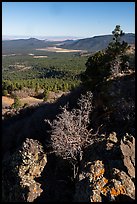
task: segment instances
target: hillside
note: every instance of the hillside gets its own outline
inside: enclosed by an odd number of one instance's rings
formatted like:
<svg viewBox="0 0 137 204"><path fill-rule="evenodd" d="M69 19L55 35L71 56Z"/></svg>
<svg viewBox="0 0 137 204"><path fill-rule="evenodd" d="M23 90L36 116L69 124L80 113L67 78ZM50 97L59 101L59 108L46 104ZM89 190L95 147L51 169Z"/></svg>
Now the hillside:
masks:
<svg viewBox="0 0 137 204"><path fill-rule="evenodd" d="M112 40L113 39L112 35L104 35L100 36L95 36L90 38L86 38L78 40L74 40L56 41L51 41L39 40L35 38L23 39L14 40L10 40L2 41L2 54L9 54L13 53L17 54L22 53L20 54L31 52L35 50L35 49L51 47L52 46L56 46L60 48L76 50L85 50L91 52L95 52L99 50L105 49ZM130 44L135 44L135 34L131 33L127 33L122 37L122 41L123 40Z"/></svg>
<svg viewBox="0 0 137 204"><path fill-rule="evenodd" d="M81 94L86 94L86 89L82 87L60 98L53 103L48 103L44 105L22 110L19 114L7 119L3 123L2 149L3 157L2 179L3 187L3 201L8 202L18 201L29 202L53 202L57 201L82 202L125 201L133 201L135 198L135 142L134 115L135 85L135 74L120 76L100 84L93 93L93 109L91 113L90 124L97 136L97 141L89 145L84 151L83 158L79 165L79 169L76 179L73 175L73 165L66 160L54 154L49 146L51 143L51 128L47 120L54 121L58 117L61 112L61 108L68 104L69 111L77 107L77 101ZM65 124L72 121L68 119ZM62 139L61 144L65 142ZM99 132L96 131L99 127Z"/></svg>
<svg viewBox="0 0 137 204"><path fill-rule="evenodd" d="M8 40L2 41L2 54L7 54L16 53L14 54L19 53L17 54L22 53L20 54L26 53L33 50L33 49L40 48L44 48L50 46L52 46L52 44L55 44L59 42L52 42L43 40L39 40L35 38L30 38L28 39L22 39L12 40Z"/></svg>
<svg viewBox="0 0 137 204"><path fill-rule="evenodd" d="M70 42L69 44L65 43L62 45L60 45L61 48L70 49L86 50L90 52L95 52L106 48L111 41L113 40L113 36L111 35L104 35L100 36L95 36L91 38L87 38L78 40L73 41L75 42ZM130 44L135 44L135 34L129 33L127 34L126 34L120 39L123 40Z"/></svg>

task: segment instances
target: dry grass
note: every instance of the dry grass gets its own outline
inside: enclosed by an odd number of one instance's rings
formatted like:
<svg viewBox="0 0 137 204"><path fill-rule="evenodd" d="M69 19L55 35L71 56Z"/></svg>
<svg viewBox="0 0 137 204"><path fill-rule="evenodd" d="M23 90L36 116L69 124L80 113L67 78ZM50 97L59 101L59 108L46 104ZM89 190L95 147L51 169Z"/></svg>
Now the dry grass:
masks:
<svg viewBox="0 0 137 204"><path fill-rule="evenodd" d="M42 99L38 99L33 97L27 97L20 99L20 101L22 105L26 103L30 105L32 105L43 102L43 100ZM2 106L10 106L14 103L14 99L11 98L6 96L2 96Z"/></svg>
<svg viewBox="0 0 137 204"><path fill-rule="evenodd" d="M48 95L47 103L48 102L53 102L57 99L61 97L63 95L65 95L69 93L69 92L58 91L57 93L52 91L50 91Z"/></svg>
<svg viewBox="0 0 137 204"><path fill-rule="evenodd" d="M26 104L32 105L43 102L43 100L42 99L38 99L33 97L29 97L28 95L28 97L20 99L21 103L23 104L28 103Z"/></svg>
<svg viewBox="0 0 137 204"><path fill-rule="evenodd" d="M33 56L33 58L47 58L47 56Z"/></svg>
<svg viewBox="0 0 137 204"><path fill-rule="evenodd" d="M18 96L21 103L23 106L26 102L29 106L34 105L40 103L44 102L43 101L43 99L38 99L34 97L29 96L25 97L23 97L21 98L18 93ZM48 102L53 102L64 94L66 94L69 92L65 92L59 91L58 93L52 92L50 90L49 95L47 101ZM8 96L2 96L2 107L4 108L6 106L10 106L14 103L14 99Z"/></svg>
<svg viewBox="0 0 137 204"><path fill-rule="evenodd" d="M45 51L56 52L82 52L85 50L72 50L60 48L54 47L48 47L46 48L40 48L35 50Z"/></svg>
<svg viewBox="0 0 137 204"><path fill-rule="evenodd" d="M11 98L6 96L2 96L2 106L5 105L3 106L7 105L5 106L10 106L14 103L14 99Z"/></svg>

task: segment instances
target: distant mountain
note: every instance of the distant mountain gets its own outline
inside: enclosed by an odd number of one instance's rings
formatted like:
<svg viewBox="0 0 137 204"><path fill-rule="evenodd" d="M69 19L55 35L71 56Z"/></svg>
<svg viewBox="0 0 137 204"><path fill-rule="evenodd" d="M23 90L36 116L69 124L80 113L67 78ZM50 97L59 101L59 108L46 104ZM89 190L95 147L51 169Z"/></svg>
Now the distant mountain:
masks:
<svg viewBox="0 0 137 204"><path fill-rule="evenodd" d="M70 40L70 39L63 41L55 41L41 40L34 38L25 39L7 40L3 40L2 43L2 54L21 53L21 54L31 52L35 49L39 48L43 48L53 46L55 46L66 49L82 50L86 50L90 52L94 52L100 50L105 49L108 45L113 39L113 36L111 35L103 35L101 36L96 36L89 38L80 39L74 40ZM130 44L135 44L135 34L130 33L123 35L122 39Z"/></svg>
<svg viewBox="0 0 137 204"><path fill-rule="evenodd" d="M69 41L62 43L63 44L58 47L60 47L66 49L71 49L82 50L86 50L92 52L98 51L106 48L111 41L113 40L113 36L111 35L103 35L101 36L96 36L89 38L81 39L68 42ZM131 33L127 33L129 34L126 34L120 39L123 40L129 43L130 44L135 44L135 34Z"/></svg>
<svg viewBox="0 0 137 204"><path fill-rule="evenodd" d="M61 43L69 44L75 42L73 41L78 41L76 40L70 40L68 39L64 41Z"/></svg>
<svg viewBox="0 0 137 204"><path fill-rule="evenodd" d="M58 41L73 40L80 39L80 37L72 36L32 36L34 37L30 36L26 36L20 35L16 36L10 35L2 35L2 40L11 40L24 39L35 38L41 40L54 41Z"/></svg>
<svg viewBox="0 0 137 204"><path fill-rule="evenodd" d="M25 53L33 50L34 49L39 48L43 48L54 45L54 44L58 42L53 41L55 42L52 42L43 40L39 40L35 38L31 38L27 39L22 39L10 40L6 40L2 41L2 54L19 53Z"/></svg>

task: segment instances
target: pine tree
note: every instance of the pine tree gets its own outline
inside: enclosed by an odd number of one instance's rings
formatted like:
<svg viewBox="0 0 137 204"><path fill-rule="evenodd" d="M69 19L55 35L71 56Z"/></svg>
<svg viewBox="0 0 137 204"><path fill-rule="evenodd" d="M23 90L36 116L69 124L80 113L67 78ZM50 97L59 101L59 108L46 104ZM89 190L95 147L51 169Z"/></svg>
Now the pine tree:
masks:
<svg viewBox="0 0 137 204"><path fill-rule="evenodd" d="M39 87L39 83L36 83L35 90L36 97L38 95Z"/></svg>
<svg viewBox="0 0 137 204"><path fill-rule="evenodd" d="M45 89L43 93L44 97L43 96L43 101L47 101L49 93L49 90L47 89Z"/></svg>
<svg viewBox="0 0 137 204"><path fill-rule="evenodd" d="M122 72L123 71L127 71L129 65L128 61L129 59L127 55L126 56L126 52L129 47L128 43L124 41L121 41L121 38L124 34L125 33L121 30L120 25L116 25L115 29L112 31L113 37L113 42L110 42L108 46L105 51L100 51L95 53L93 56L89 57L85 65L86 65L87 69L86 70L81 76L82 81L89 86L89 82L90 84L92 89L99 83L103 81L103 80L111 75L115 76Z"/></svg>
<svg viewBox="0 0 137 204"><path fill-rule="evenodd" d="M18 97L16 95L14 98L14 102L11 107L15 109L17 109L21 107L21 103Z"/></svg>

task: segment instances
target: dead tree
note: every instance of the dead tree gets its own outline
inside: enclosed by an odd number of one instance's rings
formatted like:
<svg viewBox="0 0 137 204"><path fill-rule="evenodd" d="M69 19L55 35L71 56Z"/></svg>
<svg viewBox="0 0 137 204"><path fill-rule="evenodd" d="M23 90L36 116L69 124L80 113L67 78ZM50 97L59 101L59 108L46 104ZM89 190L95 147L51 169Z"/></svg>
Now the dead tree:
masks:
<svg viewBox="0 0 137 204"><path fill-rule="evenodd" d="M89 115L93 108L92 105L92 97L93 97L91 92L87 92L87 94L86 95L82 95L78 102L78 106L79 108L68 111L66 106L62 109L62 113L58 115L56 119L51 123L48 121L51 126L51 144L54 152L59 156L70 161L73 165L74 169L74 178L76 177L78 164L82 159L83 153L83 149L87 146L92 144L96 139L97 134L92 134L92 129L88 130L89 119Z"/></svg>

